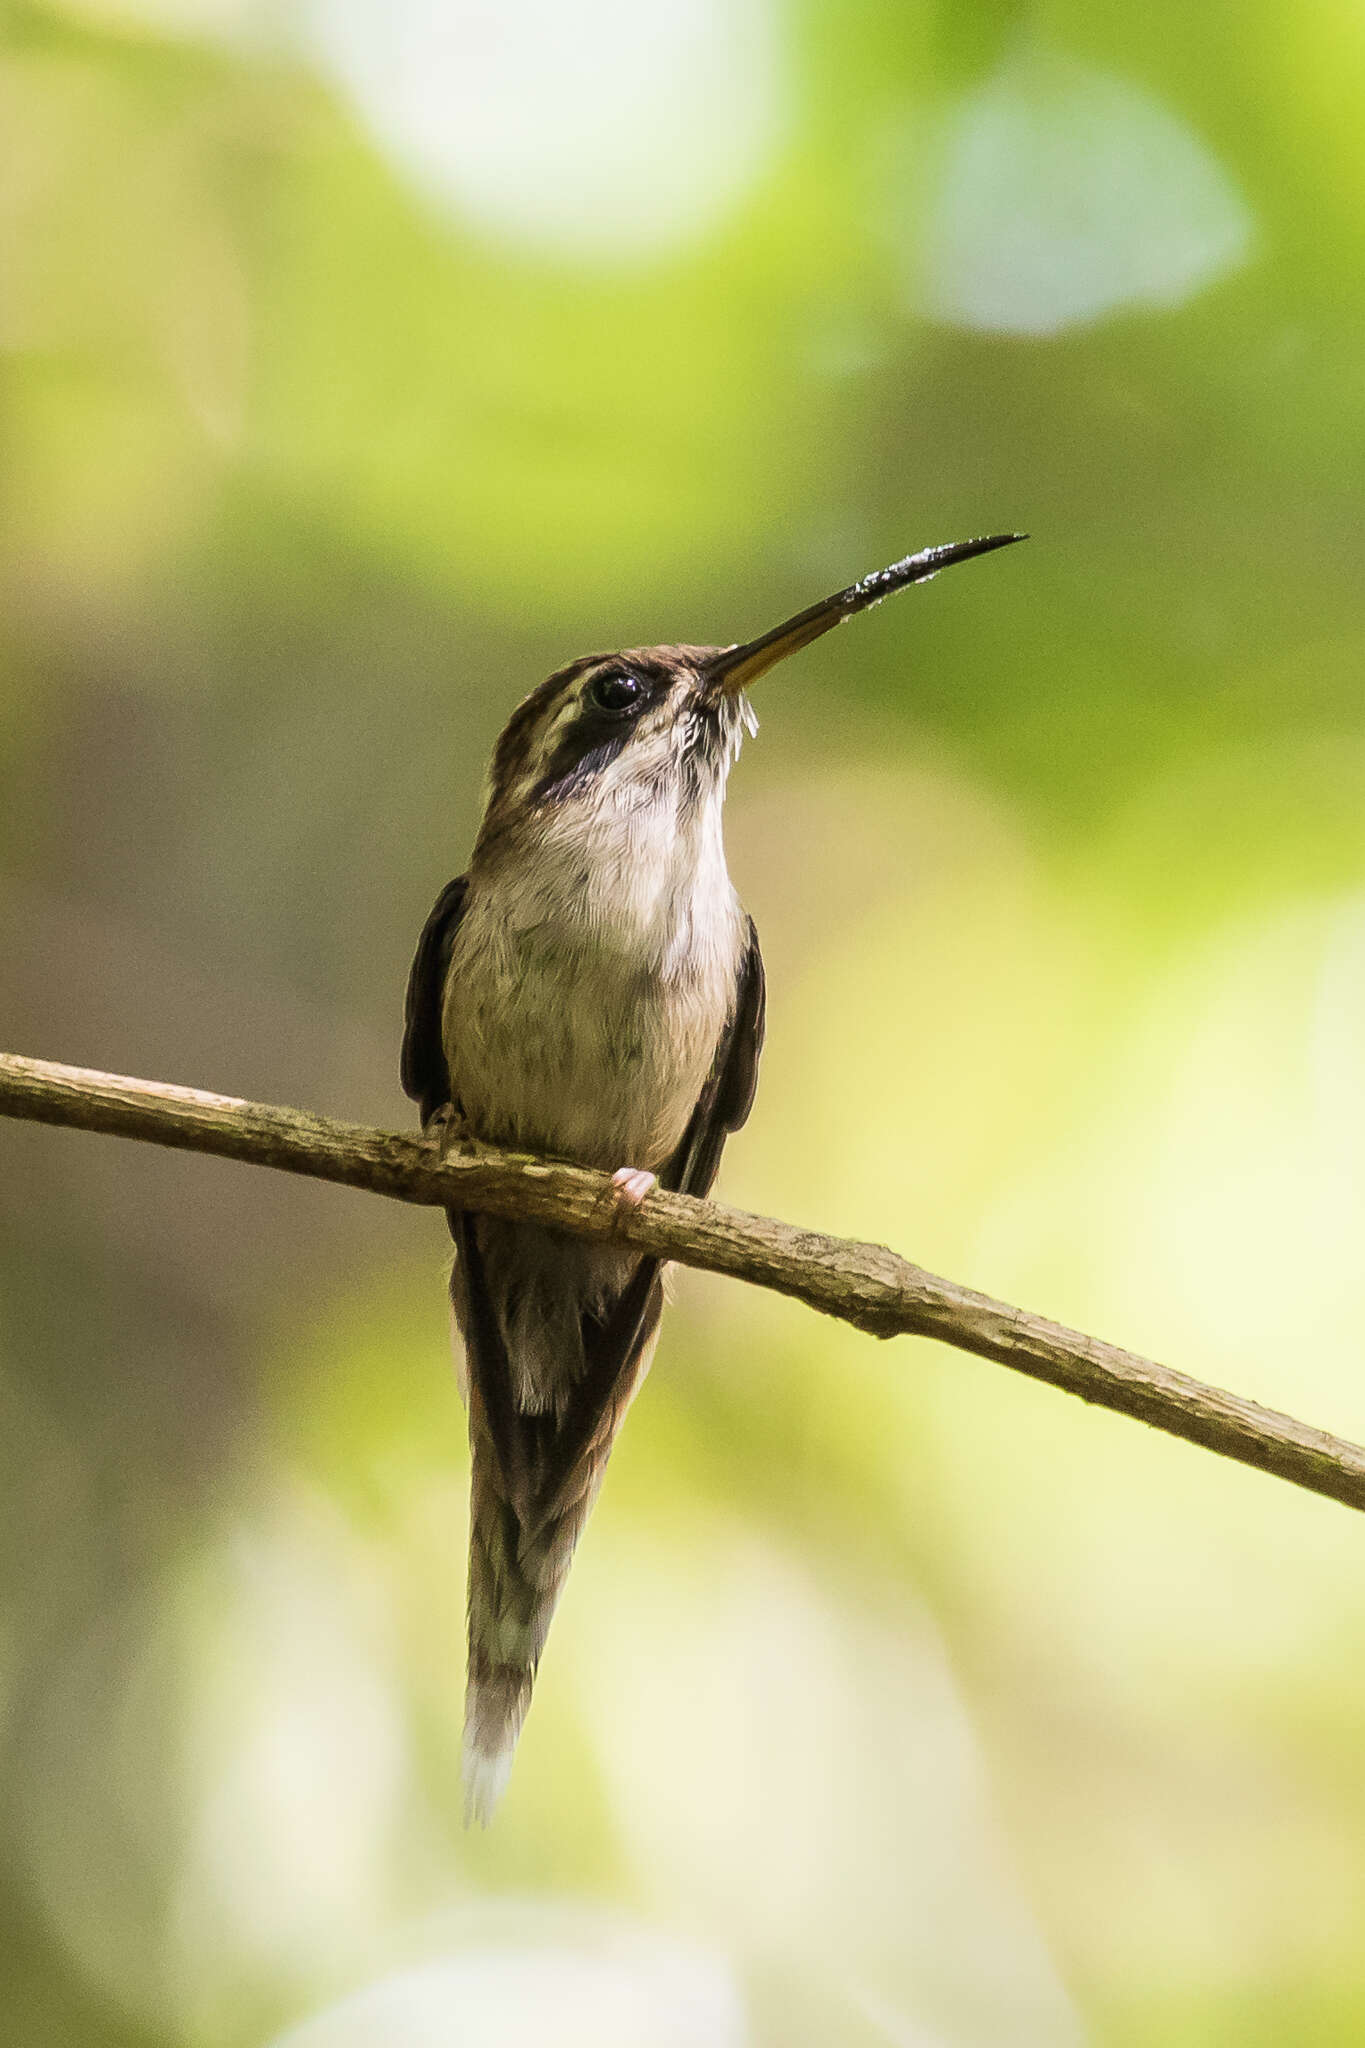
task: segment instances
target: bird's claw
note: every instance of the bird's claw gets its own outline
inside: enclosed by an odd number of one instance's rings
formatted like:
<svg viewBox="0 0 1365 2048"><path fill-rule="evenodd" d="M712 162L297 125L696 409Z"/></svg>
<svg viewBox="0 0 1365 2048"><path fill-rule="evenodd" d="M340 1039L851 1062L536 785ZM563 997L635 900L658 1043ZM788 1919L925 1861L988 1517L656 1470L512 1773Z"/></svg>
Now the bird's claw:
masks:
<svg viewBox="0 0 1365 2048"><path fill-rule="evenodd" d="M437 1110L424 1126L424 1138L434 1147L441 1162L447 1162L452 1154L461 1151L477 1155L495 1149L485 1146L473 1133L463 1115L447 1102Z"/></svg>
<svg viewBox="0 0 1365 2048"><path fill-rule="evenodd" d="M638 1210L648 1196L658 1185L657 1174L647 1170L623 1166L613 1173L610 1184L613 1207L619 1213L631 1213Z"/></svg>

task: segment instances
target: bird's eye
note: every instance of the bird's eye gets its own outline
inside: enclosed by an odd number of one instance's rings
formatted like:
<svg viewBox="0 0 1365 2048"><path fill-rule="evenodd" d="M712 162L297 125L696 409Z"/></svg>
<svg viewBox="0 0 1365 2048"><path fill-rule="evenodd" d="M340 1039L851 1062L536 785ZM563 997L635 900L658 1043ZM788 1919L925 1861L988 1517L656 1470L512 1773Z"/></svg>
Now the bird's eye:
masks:
<svg viewBox="0 0 1365 2048"><path fill-rule="evenodd" d="M644 686L636 676L625 670L606 670L595 675L589 685L588 700L597 709L613 713L620 713L636 707L644 697Z"/></svg>

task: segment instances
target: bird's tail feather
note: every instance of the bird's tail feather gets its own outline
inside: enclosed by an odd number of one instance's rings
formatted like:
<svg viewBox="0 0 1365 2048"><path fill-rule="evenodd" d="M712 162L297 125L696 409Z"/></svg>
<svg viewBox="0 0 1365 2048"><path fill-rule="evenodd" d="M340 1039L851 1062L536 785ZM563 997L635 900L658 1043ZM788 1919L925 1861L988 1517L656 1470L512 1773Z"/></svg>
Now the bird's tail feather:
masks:
<svg viewBox="0 0 1365 2048"><path fill-rule="evenodd" d="M586 1441L575 1445L572 1461L549 1492L519 1490L515 1505L480 1394L477 1373L471 1374L469 1409L472 1462L468 1597L468 1663L463 1760L466 1819L486 1824L505 1788L515 1747L528 1708L538 1662L575 1548L601 1483L612 1444L629 1403L647 1369L657 1329L661 1293L655 1281L650 1314ZM552 1417L534 1418L553 1461L556 1431Z"/></svg>

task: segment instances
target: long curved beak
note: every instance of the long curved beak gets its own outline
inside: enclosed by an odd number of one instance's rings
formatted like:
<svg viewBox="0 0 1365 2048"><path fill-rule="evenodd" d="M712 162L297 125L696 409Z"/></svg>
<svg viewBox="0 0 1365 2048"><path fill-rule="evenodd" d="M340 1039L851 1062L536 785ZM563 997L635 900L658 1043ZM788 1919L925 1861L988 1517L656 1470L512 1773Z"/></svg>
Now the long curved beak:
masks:
<svg viewBox="0 0 1365 2048"><path fill-rule="evenodd" d="M926 581L944 568L1028 538L1020 533L1006 533L925 549L872 574L799 613L757 639L723 650L708 666L708 684L727 696L738 692L777 663L852 616L871 607L911 584Z"/></svg>

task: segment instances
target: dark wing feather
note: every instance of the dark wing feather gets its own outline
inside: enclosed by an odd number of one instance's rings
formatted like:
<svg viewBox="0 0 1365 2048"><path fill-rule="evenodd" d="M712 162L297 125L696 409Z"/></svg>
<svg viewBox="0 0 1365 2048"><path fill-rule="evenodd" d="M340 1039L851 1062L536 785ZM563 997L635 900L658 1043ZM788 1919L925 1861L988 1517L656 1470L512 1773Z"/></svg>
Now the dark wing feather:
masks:
<svg viewBox="0 0 1365 2048"><path fill-rule="evenodd" d="M535 1534L566 1511L576 1493L591 1483L593 1471L609 1450L619 1419L633 1392L640 1360L658 1325L664 1304L659 1259L642 1257L627 1284L605 1317L583 1317L582 1328L586 1366L552 1435L542 1440L534 1509L527 1522L528 1533Z"/></svg>
<svg viewBox="0 0 1365 2048"><path fill-rule="evenodd" d="M401 1066L402 1087L407 1095L419 1105L423 1126L451 1099L451 1085L442 1040L442 1015L445 981L454 940L464 910L469 878L461 875L448 883L437 900L421 932L407 984Z"/></svg>
<svg viewBox="0 0 1365 2048"><path fill-rule="evenodd" d="M678 1150L660 1176L661 1184L673 1191L704 1197L713 1185L726 1139L746 1122L756 1091L758 1062L764 1039L766 1015L765 977L756 929L750 918L746 952L741 963L735 1006L709 1077Z"/></svg>
<svg viewBox="0 0 1365 2048"><path fill-rule="evenodd" d="M499 1325L491 1306L473 1218L452 1209L446 1215L463 1273L468 1316L466 1349L470 1372L502 1472L505 1495L520 1511L526 1505L534 1464L535 1419L518 1415L512 1396L512 1378ZM401 1072L403 1089L419 1106L424 1127L446 1104L457 1110L443 1044L442 1024L445 984L454 941L466 903L469 877L460 876L448 883L437 900L420 935L407 986Z"/></svg>
<svg viewBox="0 0 1365 2048"><path fill-rule="evenodd" d="M583 1320L586 1372L576 1387L553 1441L552 1456L539 1477L537 1527L564 1509L564 1493L575 1483L579 1465L594 1439L605 1430L609 1445L617 1408L630 1397L638 1360L655 1331L662 1311L661 1260L644 1257L606 1318ZM765 978L756 930L750 918L746 951L741 964L735 1004L707 1081L679 1147L660 1176L660 1184L673 1191L705 1196L714 1182L727 1136L743 1125L752 1106L765 1027Z"/></svg>
<svg viewBox="0 0 1365 2048"><path fill-rule="evenodd" d="M463 1335L472 1390L480 1404L501 1472L504 1495L522 1520L527 1513L537 1437L544 1418L520 1414L513 1395L513 1380L502 1331L490 1300L482 1254L477 1241L476 1217L451 1210L447 1215L462 1278L467 1320Z"/></svg>

